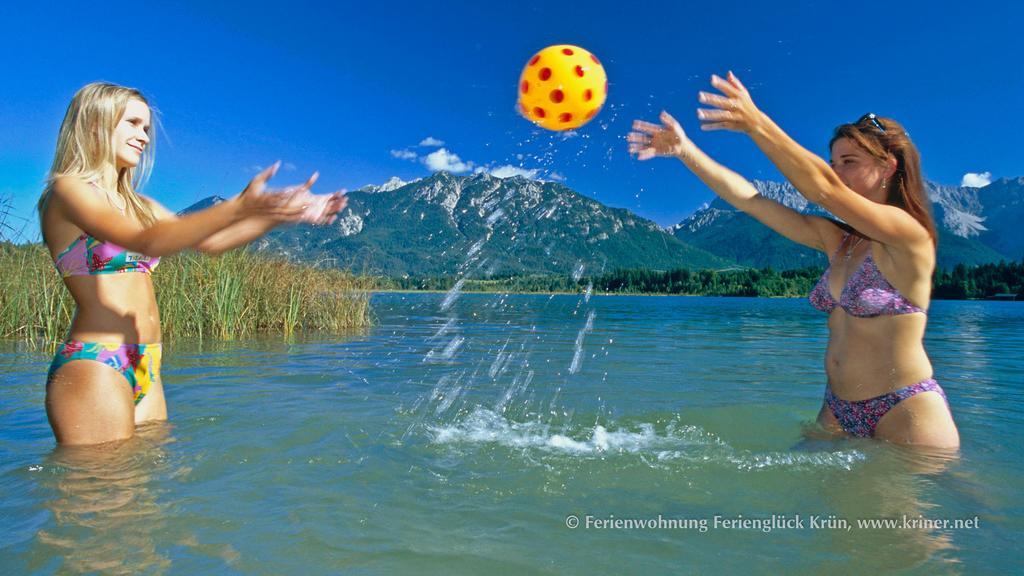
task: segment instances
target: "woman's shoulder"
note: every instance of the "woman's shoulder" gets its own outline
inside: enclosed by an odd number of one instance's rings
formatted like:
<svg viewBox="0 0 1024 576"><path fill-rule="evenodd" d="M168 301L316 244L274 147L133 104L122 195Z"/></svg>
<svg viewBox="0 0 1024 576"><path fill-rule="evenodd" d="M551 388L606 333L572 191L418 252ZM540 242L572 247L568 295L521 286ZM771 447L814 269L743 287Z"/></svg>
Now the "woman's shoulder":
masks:
<svg viewBox="0 0 1024 576"><path fill-rule="evenodd" d="M73 176L59 176L50 181L45 191L45 201L40 207L40 220L42 236L54 255L63 248L70 244L74 239L83 233L82 229L72 221L70 214L74 213L75 207L81 204L81 199L86 196L91 196L90 185L86 180Z"/></svg>
<svg viewBox="0 0 1024 576"><path fill-rule="evenodd" d="M850 226L840 221L822 216L814 216L812 221L815 222L818 227L824 248L824 253L830 259L839 248L843 241L853 230Z"/></svg>
<svg viewBox="0 0 1024 576"><path fill-rule="evenodd" d="M906 245L892 245L879 242L875 243L882 249L874 252L876 263L882 262L883 266L901 270L910 270L917 271L920 275L930 277L934 269L937 257L935 244L929 238Z"/></svg>
<svg viewBox="0 0 1024 576"><path fill-rule="evenodd" d="M78 176L70 175L63 175L55 177L51 180L47 188L47 193L50 199L56 199L63 202L82 200L87 200L95 197L95 183Z"/></svg>

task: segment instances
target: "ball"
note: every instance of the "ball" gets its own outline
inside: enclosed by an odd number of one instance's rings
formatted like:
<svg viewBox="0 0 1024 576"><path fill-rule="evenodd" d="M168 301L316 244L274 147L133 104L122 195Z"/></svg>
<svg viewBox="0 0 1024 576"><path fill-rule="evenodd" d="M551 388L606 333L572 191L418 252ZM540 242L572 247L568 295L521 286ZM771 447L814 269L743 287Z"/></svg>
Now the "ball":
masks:
<svg viewBox="0 0 1024 576"><path fill-rule="evenodd" d="M554 45L539 51L528 62L521 73L518 90L518 109L527 119L546 129L557 131L576 129L590 121L600 110L607 98L608 86L605 70L596 56L584 49L574 45Z"/></svg>

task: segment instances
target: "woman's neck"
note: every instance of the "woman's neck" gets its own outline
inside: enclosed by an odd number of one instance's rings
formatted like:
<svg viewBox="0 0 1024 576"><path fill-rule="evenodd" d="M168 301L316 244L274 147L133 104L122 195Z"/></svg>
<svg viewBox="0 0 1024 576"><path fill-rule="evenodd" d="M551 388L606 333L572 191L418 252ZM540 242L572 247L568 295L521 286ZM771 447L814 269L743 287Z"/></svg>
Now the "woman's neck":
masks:
<svg viewBox="0 0 1024 576"><path fill-rule="evenodd" d="M103 170L99 184L106 190L116 191L118 182L118 170L113 166L106 166Z"/></svg>

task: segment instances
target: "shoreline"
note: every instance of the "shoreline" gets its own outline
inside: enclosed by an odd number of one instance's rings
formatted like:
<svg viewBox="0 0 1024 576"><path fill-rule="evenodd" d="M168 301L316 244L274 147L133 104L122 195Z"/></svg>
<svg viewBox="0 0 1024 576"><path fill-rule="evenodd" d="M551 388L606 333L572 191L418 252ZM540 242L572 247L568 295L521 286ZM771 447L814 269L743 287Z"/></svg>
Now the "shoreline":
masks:
<svg viewBox="0 0 1024 576"><path fill-rule="evenodd" d="M522 291L482 290L460 290L461 293L472 294L495 294L518 295L541 295L554 296L558 295L583 296L584 292L569 292L557 291L553 292L543 291L528 292ZM644 293L633 293L593 292L590 296L669 296L692 297L699 297L702 295L684 294ZM400 289L372 289L368 292L375 293L413 293L446 294L452 290L422 290Z"/></svg>
<svg viewBox="0 0 1024 576"><path fill-rule="evenodd" d="M745 296L733 295L652 293L595 292L590 296L647 296L695 298L699 297L714 298L740 298L763 299L803 299L808 297L807 295L787 296ZM565 295L572 296L584 296L583 292L541 291L527 292L523 291L481 290L460 290L461 293L470 294L536 295L557 296ZM427 289L423 290L401 289L379 289L372 288L365 290L371 294L389 294L393 293L400 294L448 294L452 290L437 290ZM1015 300L996 298L932 298L931 301L959 301L982 302L1024 302L1020 299Z"/></svg>

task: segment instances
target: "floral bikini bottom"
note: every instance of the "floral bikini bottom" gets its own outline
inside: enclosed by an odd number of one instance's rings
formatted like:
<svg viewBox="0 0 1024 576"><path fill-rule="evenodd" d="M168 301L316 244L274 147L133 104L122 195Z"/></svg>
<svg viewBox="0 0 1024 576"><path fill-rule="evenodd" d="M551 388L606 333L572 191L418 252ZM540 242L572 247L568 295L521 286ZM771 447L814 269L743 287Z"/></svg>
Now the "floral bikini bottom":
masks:
<svg viewBox="0 0 1024 576"><path fill-rule="evenodd" d="M162 351L161 344L109 344L79 341L70 339L59 346L48 371L47 382L51 379L56 371L69 362L76 360L93 360L112 367L120 373L132 388L135 405L139 403L149 390L153 382L159 382Z"/></svg>

